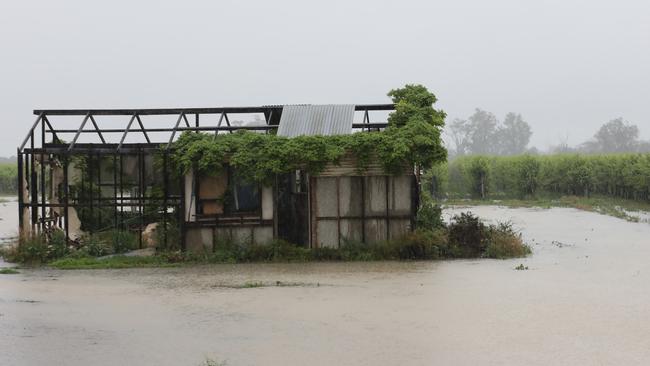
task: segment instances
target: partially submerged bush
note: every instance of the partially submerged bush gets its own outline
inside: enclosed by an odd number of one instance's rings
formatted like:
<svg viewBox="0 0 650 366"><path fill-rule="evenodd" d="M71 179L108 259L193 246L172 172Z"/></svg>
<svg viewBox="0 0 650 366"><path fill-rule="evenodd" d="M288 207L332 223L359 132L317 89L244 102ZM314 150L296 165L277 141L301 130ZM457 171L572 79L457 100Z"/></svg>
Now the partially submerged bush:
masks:
<svg viewBox="0 0 650 366"><path fill-rule="evenodd" d="M460 257L480 257L485 250L488 244L487 230L485 224L476 216L469 212L459 214L455 215L448 226L449 240L450 244L458 249Z"/></svg>
<svg viewBox="0 0 650 366"><path fill-rule="evenodd" d="M500 223L495 226L490 226L488 232L488 239L489 243L485 251L485 257L499 259L518 257L523 257L531 253L531 250L529 246L523 243L520 233L517 233L513 228L510 222Z"/></svg>
<svg viewBox="0 0 650 366"><path fill-rule="evenodd" d="M501 259L517 257L523 257L531 253L530 247L523 243L520 233L516 232L510 222L502 223L495 225L486 225L476 216L469 211L453 217L451 222L448 226L449 243L448 252L444 254L444 257L461 257L466 258L483 257Z"/></svg>

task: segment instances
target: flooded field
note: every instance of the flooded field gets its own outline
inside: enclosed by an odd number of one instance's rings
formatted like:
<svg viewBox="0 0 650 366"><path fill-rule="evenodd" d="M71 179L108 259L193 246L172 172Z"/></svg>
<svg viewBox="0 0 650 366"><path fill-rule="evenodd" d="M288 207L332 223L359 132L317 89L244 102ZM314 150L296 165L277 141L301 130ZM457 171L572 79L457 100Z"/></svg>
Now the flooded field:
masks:
<svg viewBox="0 0 650 366"><path fill-rule="evenodd" d="M511 209L485 206L470 208L486 220L512 220L535 252L527 259L414 262L213 265L188 268L87 271L22 270L19 275L0 275L0 365L200 365L207 357L235 365L645 365L650 358L650 224L636 223L573 209ZM445 210L446 215L470 209ZM514 270L521 263L529 270Z"/></svg>

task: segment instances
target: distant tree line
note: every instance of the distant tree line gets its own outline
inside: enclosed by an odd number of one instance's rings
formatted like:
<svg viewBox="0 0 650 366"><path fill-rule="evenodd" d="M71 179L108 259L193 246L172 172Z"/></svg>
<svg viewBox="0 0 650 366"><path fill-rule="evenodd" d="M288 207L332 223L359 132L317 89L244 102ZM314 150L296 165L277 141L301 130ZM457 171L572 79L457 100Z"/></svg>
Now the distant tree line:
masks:
<svg viewBox="0 0 650 366"><path fill-rule="evenodd" d="M507 113L503 121L499 121L494 114L477 108L472 115L465 119L456 119L449 123L446 129L449 145L449 158L471 155L486 155L503 156L518 155L526 153L533 154L539 154L538 149L528 147L532 133L530 126L519 113ZM627 121L622 118L616 118L602 125L590 140L576 146L570 146L564 141L550 148L548 153L579 153L588 154L650 152L650 141L644 141L639 139L640 132L638 126Z"/></svg>
<svg viewBox="0 0 650 366"><path fill-rule="evenodd" d="M631 123L621 118L616 118L602 125L591 139L575 147L571 147L566 143L561 143L549 149L551 153L583 153L588 154L611 153L638 152L650 152L650 141L643 141L639 139L639 135L640 131L637 125Z"/></svg>
<svg viewBox="0 0 650 366"><path fill-rule="evenodd" d="M449 124L447 131L453 145L450 149L450 156L479 155L516 155L526 152L532 133L530 125L522 118L521 114L509 113L500 122L494 114L477 108L473 114L466 119L456 119Z"/></svg>

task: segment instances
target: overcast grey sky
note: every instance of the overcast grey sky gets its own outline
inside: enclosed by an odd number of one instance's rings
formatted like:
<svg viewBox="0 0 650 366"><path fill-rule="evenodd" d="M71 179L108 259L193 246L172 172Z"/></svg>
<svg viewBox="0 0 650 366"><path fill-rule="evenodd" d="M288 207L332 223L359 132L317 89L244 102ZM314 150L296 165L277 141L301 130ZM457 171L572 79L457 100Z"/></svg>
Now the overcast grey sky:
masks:
<svg viewBox="0 0 650 366"><path fill-rule="evenodd" d="M501 119L508 111L520 112L533 127L532 145L543 148L566 138L571 145L588 139L602 123L619 116L639 125L644 139L650 138L650 1L568 1L453 0L445 1L283 1L80 1L3 0L0 6L0 106L1 117L0 156L12 155L33 121L32 108L99 108L178 107L307 103L387 103L386 91L407 83L423 83L439 97L438 107L447 111L449 119L468 116L477 107L494 112Z"/></svg>

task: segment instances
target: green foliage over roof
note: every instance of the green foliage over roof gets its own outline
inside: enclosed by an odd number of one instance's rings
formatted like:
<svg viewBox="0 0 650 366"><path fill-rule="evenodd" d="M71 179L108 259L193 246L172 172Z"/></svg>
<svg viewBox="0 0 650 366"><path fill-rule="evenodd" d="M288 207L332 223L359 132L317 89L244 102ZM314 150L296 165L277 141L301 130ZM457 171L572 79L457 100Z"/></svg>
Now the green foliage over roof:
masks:
<svg viewBox="0 0 650 366"><path fill-rule="evenodd" d="M445 116L444 112L435 110L432 105L436 100L435 96L421 85L407 85L403 88L392 90L389 94L396 105L396 110L389 116L389 127L383 131L355 133L350 135L322 136L303 136L288 138L270 134L263 134L247 131L217 135L201 133L185 132L172 146L171 162L184 172L194 168L204 174L217 174L226 163L236 168L241 177L250 181L269 183L275 175L289 172L299 169L304 169L313 174L321 172L327 164L338 163L345 154L350 153L357 157L358 170L363 171L375 157L379 159L388 174L398 173L405 164L427 168L438 162L446 160L446 151L442 144L440 136Z"/></svg>

